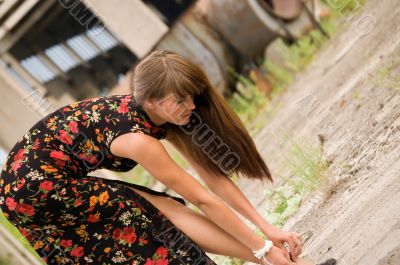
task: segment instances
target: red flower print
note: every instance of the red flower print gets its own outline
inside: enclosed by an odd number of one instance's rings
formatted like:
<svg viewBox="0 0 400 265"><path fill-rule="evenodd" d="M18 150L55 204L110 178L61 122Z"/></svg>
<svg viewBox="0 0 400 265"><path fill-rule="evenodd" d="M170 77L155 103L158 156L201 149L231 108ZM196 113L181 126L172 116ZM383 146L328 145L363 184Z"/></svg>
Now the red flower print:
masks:
<svg viewBox="0 0 400 265"><path fill-rule="evenodd" d="M71 256L77 257L81 257L84 253L84 248L80 246L77 247L70 252Z"/></svg>
<svg viewBox="0 0 400 265"><path fill-rule="evenodd" d="M12 170L15 171L21 167L21 163L22 162L18 161L13 163Z"/></svg>
<svg viewBox="0 0 400 265"><path fill-rule="evenodd" d="M24 237L29 241L32 239L32 234L27 229L23 228L20 227L19 230Z"/></svg>
<svg viewBox="0 0 400 265"><path fill-rule="evenodd" d="M146 128L151 128L151 126L146 120L143 124L144 124L144 126L148 127Z"/></svg>
<svg viewBox="0 0 400 265"><path fill-rule="evenodd" d="M148 243L148 240L141 237L139 238L139 242L144 244Z"/></svg>
<svg viewBox="0 0 400 265"><path fill-rule="evenodd" d="M50 156L51 157L57 159L67 161L65 160L69 160L69 157L66 155L61 151L51 151Z"/></svg>
<svg viewBox="0 0 400 265"><path fill-rule="evenodd" d="M157 260L155 264L156 265L168 265L168 260L166 259L159 259L161 260Z"/></svg>
<svg viewBox="0 0 400 265"><path fill-rule="evenodd" d="M65 130L60 130L59 135L59 137L60 141L64 143L69 145L72 144L72 140L71 138Z"/></svg>
<svg viewBox="0 0 400 265"><path fill-rule="evenodd" d="M127 113L128 111L128 106L126 102L122 102L117 111L119 112L117 113Z"/></svg>
<svg viewBox="0 0 400 265"><path fill-rule="evenodd" d="M118 241L122 238L122 233L121 229L117 228L116 228L113 233L113 235L112 235L115 240Z"/></svg>
<svg viewBox="0 0 400 265"><path fill-rule="evenodd" d="M21 178L23 179L18 179L17 184L17 188L20 189L23 185L24 187L25 182L25 178Z"/></svg>
<svg viewBox="0 0 400 265"><path fill-rule="evenodd" d="M91 164L97 164L98 162L97 157L92 155L93 156L88 156L86 160L88 162Z"/></svg>
<svg viewBox="0 0 400 265"><path fill-rule="evenodd" d="M90 163L91 164L97 164L98 162L97 157L93 155L88 156L87 154L83 153L82 153L78 155L80 159L81 159Z"/></svg>
<svg viewBox="0 0 400 265"><path fill-rule="evenodd" d="M90 214L88 220L89 222L93 223L98 222L99 218L99 214Z"/></svg>
<svg viewBox="0 0 400 265"><path fill-rule="evenodd" d="M75 202L75 206L77 207L81 205L82 205L82 204L81 200L77 199Z"/></svg>
<svg viewBox="0 0 400 265"><path fill-rule="evenodd" d="M135 242L136 238L137 237L133 227L125 227L123 231L123 235L122 236L128 244L131 244Z"/></svg>
<svg viewBox="0 0 400 265"><path fill-rule="evenodd" d="M53 189L53 183L50 181L43 181L40 185L40 187L42 190L49 191Z"/></svg>
<svg viewBox="0 0 400 265"><path fill-rule="evenodd" d="M157 255L163 257L161 258L166 258L168 254L168 252L167 248L166 248L162 246L160 247L156 250L156 253Z"/></svg>
<svg viewBox="0 0 400 265"><path fill-rule="evenodd" d="M38 140L40 139L36 139L35 142L31 148L34 150L37 150L39 146L40 141Z"/></svg>
<svg viewBox="0 0 400 265"><path fill-rule="evenodd" d="M25 157L24 152L25 154L25 149L20 149L16 155L14 157L14 161L18 161L24 159Z"/></svg>
<svg viewBox="0 0 400 265"><path fill-rule="evenodd" d="M146 263L143 265L154 265L154 263L152 259L148 258L147 257Z"/></svg>
<svg viewBox="0 0 400 265"><path fill-rule="evenodd" d="M78 128L76 127L78 127L78 123L74 121L70 121L68 127L69 125L70 130L72 133L76 133L78 132Z"/></svg>
<svg viewBox="0 0 400 265"><path fill-rule="evenodd" d="M25 204L21 203L23 204L17 204L16 209L16 211L25 215L29 216L33 216L35 213L35 211L32 205Z"/></svg>
<svg viewBox="0 0 400 265"><path fill-rule="evenodd" d="M140 118L136 118L137 123L140 123L141 119Z"/></svg>
<svg viewBox="0 0 400 265"><path fill-rule="evenodd" d="M25 149L20 149L14 157L14 162L12 166L12 170L15 171L21 167L21 160L22 160L26 157L25 154Z"/></svg>
<svg viewBox="0 0 400 265"><path fill-rule="evenodd" d="M72 240L63 240L65 239L61 240L60 244L61 246L66 248L67 247L71 247L73 245Z"/></svg>
<svg viewBox="0 0 400 265"><path fill-rule="evenodd" d="M13 198L8 197L6 200L6 204L9 210L11 211L15 210L15 209L17 205L17 204L14 200Z"/></svg>

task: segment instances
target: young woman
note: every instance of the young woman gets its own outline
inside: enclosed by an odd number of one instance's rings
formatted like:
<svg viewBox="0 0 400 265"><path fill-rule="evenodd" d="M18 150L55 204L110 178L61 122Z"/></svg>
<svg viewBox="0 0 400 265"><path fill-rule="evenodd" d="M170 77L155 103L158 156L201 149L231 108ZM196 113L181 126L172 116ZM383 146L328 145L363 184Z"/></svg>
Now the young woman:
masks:
<svg viewBox="0 0 400 265"><path fill-rule="evenodd" d="M11 150L1 173L0 198L1 209L10 222L16 226L47 264L215 264L204 252L236 257L259 264L308 264L299 257L302 247L302 240L300 234L281 230L267 223L229 178L233 174L241 174L247 178L272 181L269 171L257 150L253 141L238 117L211 85L203 71L194 64L175 53L164 51L153 51L135 67L132 83L132 94L107 96L84 100L61 107L38 122L21 138ZM86 175L91 171L102 168L118 171L128 171L140 163L151 175L183 197L177 197L142 186L121 181L98 178ZM204 181L212 193L173 161L161 143L160 139L166 139L183 155ZM251 231L223 201L257 226L274 244L259 260L252 252L262 249L267 242ZM199 207L202 213L195 212L187 207L185 200ZM290 253L282 246L285 242L289 245Z"/></svg>

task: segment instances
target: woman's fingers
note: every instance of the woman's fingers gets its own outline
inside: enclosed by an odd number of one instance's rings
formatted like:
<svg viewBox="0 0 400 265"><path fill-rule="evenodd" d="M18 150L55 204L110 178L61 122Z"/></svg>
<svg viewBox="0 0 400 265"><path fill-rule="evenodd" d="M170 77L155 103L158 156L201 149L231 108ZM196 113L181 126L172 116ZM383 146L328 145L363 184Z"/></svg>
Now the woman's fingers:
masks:
<svg viewBox="0 0 400 265"><path fill-rule="evenodd" d="M293 256L297 256L296 249L296 245L293 238L291 237L289 237L287 241L289 248L290 252Z"/></svg>
<svg viewBox="0 0 400 265"><path fill-rule="evenodd" d="M302 251L302 242L297 238L294 240L296 244L296 255L299 255Z"/></svg>
<svg viewBox="0 0 400 265"><path fill-rule="evenodd" d="M288 261L291 261L290 256L287 250L286 249L282 249L282 252L284 256L285 256Z"/></svg>

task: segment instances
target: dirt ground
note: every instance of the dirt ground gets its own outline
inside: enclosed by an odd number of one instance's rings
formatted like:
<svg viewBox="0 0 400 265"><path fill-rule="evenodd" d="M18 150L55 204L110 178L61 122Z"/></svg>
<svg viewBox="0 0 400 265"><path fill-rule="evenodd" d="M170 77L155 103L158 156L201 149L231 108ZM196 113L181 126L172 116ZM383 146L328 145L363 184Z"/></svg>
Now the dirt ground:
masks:
<svg viewBox="0 0 400 265"><path fill-rule="evenodd" d="M400 86L400 8L397 1L389 0L369 0L365 5L362 13L357 16L375 21L373 30L367 34L361 31L356 18L347 21L348 25L321 50L316 59L305 71L300 74L280 99L281 108L268 121L267 126L257 134L256 143L275 176L281 174L282 162L281 155L284 151L285 144L279 136L282 131L296 138L307 137L317 143L320 134L324 140L323 153L330 163L328 172L329 183L322 186L305 200L299 210L284 226L285 230L300 232L306 238L302 255L316 262L321 262L330 257L337 258L338 264L349 265L400 264ZM239 185L242 190L258 208L261 214L265 212L265 203L266 187L258 183L240 180Z"/></svg>

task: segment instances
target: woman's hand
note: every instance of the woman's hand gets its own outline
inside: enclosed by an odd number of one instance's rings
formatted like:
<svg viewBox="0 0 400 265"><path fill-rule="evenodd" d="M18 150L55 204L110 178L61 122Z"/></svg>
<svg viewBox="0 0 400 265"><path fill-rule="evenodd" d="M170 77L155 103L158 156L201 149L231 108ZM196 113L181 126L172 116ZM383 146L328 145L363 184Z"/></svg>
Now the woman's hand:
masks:
<svg viewBox="0 0 400 265"><path fill-rule="evenodd" d="M288 253L286 250L273 246L270 250L262 259L262 264L267 265L294 265L297 264L291 261Z"/></svg>
<svg viewBox="0 0 400 265"><path fill-rule="evenodd" d="M267 227L262 229L260 229L268 238L268 239L272 241L274 245L275 246L282 249L287 253L286 248L285 250L284 245L285 241L287 243L289 247L290 253L294 261L297 257L297 256L301 254L302 248L302 240L301 235L295 232L291 232L282 230L271 225Z"/></svg>

